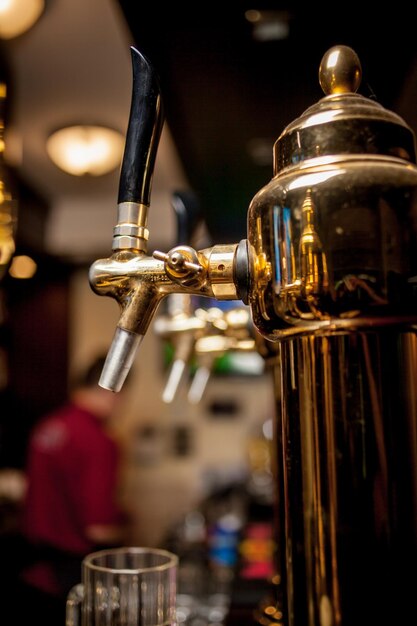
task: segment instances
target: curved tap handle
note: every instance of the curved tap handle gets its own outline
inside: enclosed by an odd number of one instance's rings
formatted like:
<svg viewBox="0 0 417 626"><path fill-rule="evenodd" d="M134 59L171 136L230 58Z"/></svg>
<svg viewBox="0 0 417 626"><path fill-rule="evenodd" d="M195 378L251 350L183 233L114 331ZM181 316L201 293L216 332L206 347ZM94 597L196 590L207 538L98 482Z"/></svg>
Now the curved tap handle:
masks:
<svg viewBox="0 0 417 626"><path fill-rule="evenodd" d="M193 245L193 237L198 226L202 219L202 214L200 204L196 194L192 191L178 191L173 193L172 201L172 205L176 214L177 220L177 245Z"/></svg>
<svg viewBox="0 0 417 626"><path fill-rule="evenodd" d="M153 172L158 145L164 121L164 117L158 76L149 62L137 49L131 47L133 78L131 106L119 184L118 203L127 202L134 202L149 206Z"/></svg>

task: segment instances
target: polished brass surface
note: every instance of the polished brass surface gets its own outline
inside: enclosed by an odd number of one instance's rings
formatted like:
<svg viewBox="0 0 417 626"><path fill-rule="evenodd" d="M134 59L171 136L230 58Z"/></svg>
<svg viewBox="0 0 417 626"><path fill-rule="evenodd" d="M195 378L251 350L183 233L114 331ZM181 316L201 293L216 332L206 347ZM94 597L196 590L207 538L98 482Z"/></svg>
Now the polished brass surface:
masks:
<svg viewBox="0 0 417 626"><path fill-rule="evenodd" d="M168 277L175 282L177 282L181 285L186 286L198 285L201 281L204 270L204 266L200 264L197 252L190 246L177 246L172 249L166 254L159 251L154 251L153 257L165 261L165 269Z"/></svg>
<svg viewBox="0 0 417 626"><path fill-rule="evenodd" d="M255 197L250 209L249 240L263 265L271 267L271 280L266 282L263 277L253 284L250 299L255 326L273 342L290 334L376 324L382 318L409 318L415 314L416 239L417 197L417 168L398 159L384 157L350 156L333 164L323 165L312 159L305 168L276 177L259 197ZM306 214L306 202L310 208ZM266 249L269 254L265 260Z"/></svg>
<svg viewBox="0 0 417 626"><path fill-rule="evenodd" d="M275 435L277 450L276 482L278 507L277 542L286 557L276 565L282 574L284 594L276 605L290 626L361 626L405 623L413 610L414 592L408 573L415 565L417 542L417 398L415 392L417 329L417 174L413 133L402 120L380 105L352 92L357 90L361 67L354 52L339 48L339 60L332 66L333 49L324 56L319 76L327 95L286 128L274 146L274 179L255 195L248 213L248 237L253 263L249 298L254 324L265 341L257 341L268 363L276 370L277 405ZM264 347L270 343L277 346L277 353ZM259 623L265 623L266 616L258 611Z"/></svg>
<svg viewBox="0 0 417 626"><path fill-rule="evenodd" d="M212 278L212 287L214 296L220 300L237 299L237 288L235 283L234 268L234 257L236 250L227 245L219 245L214 247L207 256L210 275Z"/></svg>
<svg viewBox="0 0 417 626"><path fill-rule="evenodd" d="M414 134L402 118L393 112L386 109L377 102L354 92L358 87L361 77L359 60L355 52L345 46L339 46L326 53L321 63L319 77L327 95L305 111L285 128L274 144L274 174L283 173L284 169L298 168L301 164L311 159L327 157L331 163L336 156L340 159L343 155L375 155L396 156L415 163L415 149Z"/></svg>
<svg viewBox="0 0 417 626"><path fill-rule="evenodd" d="M146 251L147 242L149 237L149 232L147 228L147 218L148 208L146 205L135 202L122 202L118 204L118 220L113 232L113 239L112 250L135 250Z"/></svg>
<svg viewBox="0 0 417 626"><path fill-rule="evenodd" d="M238 244L215 246L197 252L189 247L176 248L166 254L157 251L152 258L146 254L146 242L143 238L141 244L143 248L116 252L108 259L100 259L91 265L89 272L90 285L97 294L112 297L118 302L121 312L115 334L100 381L100 386L115 392L120 391L132 364L137 350L162 299L167 296L180 293L214 297L215 296L224 300L237 299L237 288L234 283L234 260Z"/></svg>
<svg viewBox="0 0 417 626"><path fill-rule="evenodd" d="M237 244L217 246L194 252L201 271L196 272L192 271L192 285L181 284L181 271L177 271L180 280L174 282L172 268L167 269L167 262L151 257L140 251L124 251L113 254L110 258L97 260L90 268L89 277L91 287L97 294L109 296L117 300L121 308L121 314L118 326L126 330L144 336L162 298L172 293L184 293L214 297L218 290L222 291L222 300L238 299L233 280L233 259ZM184 267L184 276L188 277L189 268ZM171 258L169 252L167 258Z"/></svg>
<svg viewBox="0 0 417 626"><path fill-rule="evenodd" d="M281 342L280 372L282 395L279 419L281 423L285 479L287 593L289 624L332 625L406 624L414 611L416 539L417 447L416 430L415 377L417 365L417 334L414 328L388 326L384 329L355 332L330 333L325 336L308 335Z"/></svg>
<svg viewBox="0 0 417 626"><path fill-rule="evenodd" d="M362 70L360 60L354 50L347 46L341 45L330 48L323 57L319 69L319 81L325 95L356 92L360 85L362 74Z"/></svg>
<svg viewBox="0 0 417 626"><path fill-rule="evenodd" d="M377 325L383 316L384 323L410 320L416 313L416 274L417 173L413 133L403 120L377 103L347 90L357 90L360 78L360 63L354 51L343 45L327 51L320 68L320 79L328 95L311 107L283 131L274 146L274 177L252 200L248 214L248 238L253 259L251 292L249 298L255 325L268 340L277 341L291 335Z"/></svg>

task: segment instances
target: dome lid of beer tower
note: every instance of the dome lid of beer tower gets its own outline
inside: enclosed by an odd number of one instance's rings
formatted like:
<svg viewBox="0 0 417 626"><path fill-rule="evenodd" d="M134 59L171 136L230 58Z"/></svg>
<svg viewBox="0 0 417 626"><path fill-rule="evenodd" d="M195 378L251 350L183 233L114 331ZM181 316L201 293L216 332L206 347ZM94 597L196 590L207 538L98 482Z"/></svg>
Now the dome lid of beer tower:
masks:
<svg viewBox="0 0 417 626"><path fill-rule="evenodd" d="M340 45L329 49L322 58L319 69L319 82L326 96L307 109L303 114L288 125L274 144L274 175L288 167L293 167L308 159L319 157L334 157L347 154L385 155L415 162L415 138L413 132L403 119L374 100L356 93L361 83L362 71L360 60L354 50L348 46Z"/></svg>

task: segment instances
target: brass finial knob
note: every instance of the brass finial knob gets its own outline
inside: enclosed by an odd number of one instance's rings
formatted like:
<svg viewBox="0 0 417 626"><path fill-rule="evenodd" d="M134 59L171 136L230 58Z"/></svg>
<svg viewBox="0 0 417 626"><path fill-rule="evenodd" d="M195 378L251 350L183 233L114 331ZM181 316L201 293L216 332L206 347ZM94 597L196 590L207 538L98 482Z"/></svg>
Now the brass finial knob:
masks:
<svg viewBox="0 0 417 626"><path fill-rule="evenodd" d="M323 90L326 95L356 92L361 82L362 72L360 60L354 50L347 46L339 45L331 48L326 52L322 59L319 70L319 81Z"/></svg>

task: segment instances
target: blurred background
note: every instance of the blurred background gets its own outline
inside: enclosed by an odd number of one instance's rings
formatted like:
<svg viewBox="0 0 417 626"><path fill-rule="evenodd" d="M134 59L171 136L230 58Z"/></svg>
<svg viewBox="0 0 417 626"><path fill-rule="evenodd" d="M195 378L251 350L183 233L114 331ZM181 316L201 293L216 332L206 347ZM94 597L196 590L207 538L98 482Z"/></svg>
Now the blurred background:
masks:
<svg viewBox="0 0 417 626"><path fill-rule="evenodd" d="M204 219L204 240L210 244L237 242L246 237L246 215L251 198L272 176L272 145L286 125L322 96L317 73L322 55L334 44L353 46L362 61L363 77L359 92L398 112L413 129L417 129L417 46L412 15L404 5L371 11L352 4L325 11L314 4L305 9L290 3L214 3L188 10L126 0L46 0L33 10L34 21L20 31L9 30L2 12L12 0L0 0L0 82L6 86L1 95L4 138L2 181L13 197L12 222L0 212L0 238L15 240L9 247L11 258L0 258L0 457L2 498L19 498L19 471L23 467L28 433L42 414L65 399L69 377L97 354L108 352L119 314L116 302L93 294L88 283L88 269L94 260L111 255L112 229L115 224L119 170L131 101L131 46L137 47L154 65L160 77L166 120L157 156L149 217L149 253L156 249L166 251L176 244L177 226L171 200L176 191L192 190L197 196ZM124 444L125 456L123 495L137 513L136 541L157 546L177 522L217 488L244 480L253 467L265 462L265 449L256 445L267 440L275 405L270 376L257 352L251 360L224 361L210 378L204 396L198 404L188 402L186 388L181 388L172 402L166 404L162 397L168 369L166 345L152 326L141 346L132 374L133 379L115 428ZM68 172L58 158L54 132L72 126L102 127L117 132L108 172L101 163L96 171L88 162ZM29 0L19 0L16 14L30 18Z"/></svg>

